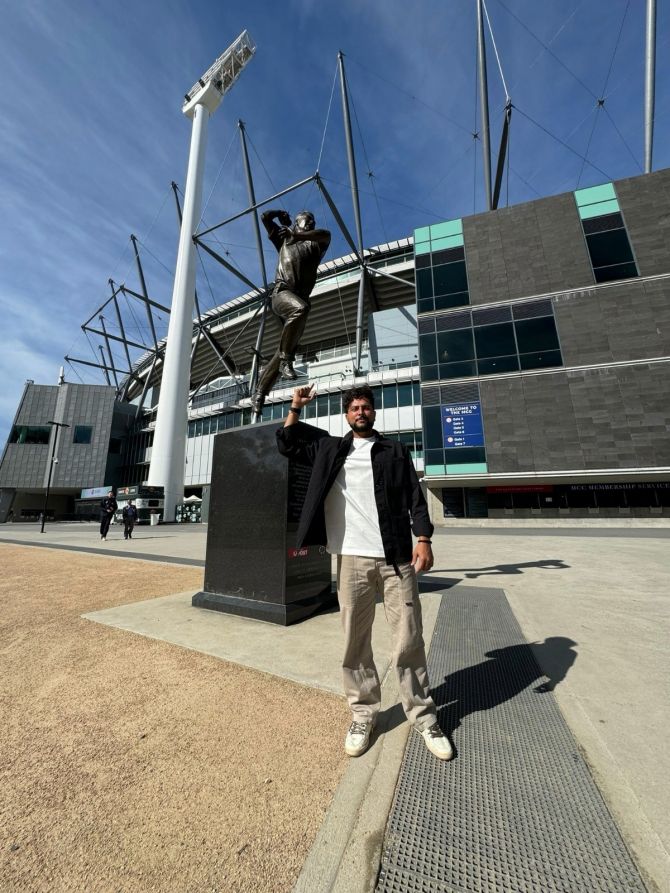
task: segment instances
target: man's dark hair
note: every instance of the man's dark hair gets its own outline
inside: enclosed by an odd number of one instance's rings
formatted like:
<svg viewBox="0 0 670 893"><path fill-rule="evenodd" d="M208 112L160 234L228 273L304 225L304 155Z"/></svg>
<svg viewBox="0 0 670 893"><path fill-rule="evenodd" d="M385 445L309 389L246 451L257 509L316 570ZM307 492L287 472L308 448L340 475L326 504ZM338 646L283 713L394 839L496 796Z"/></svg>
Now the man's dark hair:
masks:
<svg viewBox="0 0 670 893"><path fill-rule="evenodd" d="M355 399L364 399L368 401L374 410L375 405L374 398L374 394L372 390L369 386L360 386L347 389L342 395L343 410L345 414L347 413L350 405Z"/></svg>

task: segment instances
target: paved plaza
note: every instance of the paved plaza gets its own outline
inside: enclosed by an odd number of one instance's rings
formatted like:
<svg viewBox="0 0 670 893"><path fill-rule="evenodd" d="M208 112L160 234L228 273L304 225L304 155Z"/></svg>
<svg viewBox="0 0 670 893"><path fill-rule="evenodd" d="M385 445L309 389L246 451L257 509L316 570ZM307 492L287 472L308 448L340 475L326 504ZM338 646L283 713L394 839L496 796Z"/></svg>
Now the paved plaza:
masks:
<svg viewBox="0 0 670 893"><path fill-rule="evenodd" d="M550 698L565 721L649 891L670 889L670 750L667 746L669 694L667 633L670 610L670 525L662 521L592 522L579 526L484 522L437 530L434 537L435 569L421 581L427 641L431 640L440 612L448 611L450 591L466 606L484 590L499 592L544 674L542 697ZM185 648L341 698L339 616L332 611L286 629L255 621L191 608L189 591L176 590L156 599L118 598L85 613L86 623L148 638L166 649ZM385 836L409 731L393 708L397 694L391 674L384 679L384 720L371 750L362 758L348 762L308 853L295 889L316 893L320 890L374 890ZM96 524L50 524L42 535L37 525L9 524L0 527L0 561L4 543L76 552L80 558L102 556L175 565L204 566L206 525L138 527L132 542L125 542L118 527L113 526L108 541L100 542ZM374 632L380 672L387 670L388 636L381 616ZM327 728L323 734L340 739L345 729ZM448 793L443 810L457 809L464 802L450 804Z"/></svg>

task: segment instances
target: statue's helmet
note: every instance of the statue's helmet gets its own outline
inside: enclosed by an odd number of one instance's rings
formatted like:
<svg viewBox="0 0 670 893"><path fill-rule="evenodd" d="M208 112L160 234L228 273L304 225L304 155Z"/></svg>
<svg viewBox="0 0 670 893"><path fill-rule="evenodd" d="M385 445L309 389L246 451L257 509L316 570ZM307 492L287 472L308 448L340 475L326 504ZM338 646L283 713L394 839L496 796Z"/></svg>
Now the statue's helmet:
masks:
<svg viewBox="0 0 670 893"><path fill-rule="evenodd" d="M301 210L295 215L294 222L294 226L299 230L311 230L315 228L315 218L313 212L306 210Z"/></svg>

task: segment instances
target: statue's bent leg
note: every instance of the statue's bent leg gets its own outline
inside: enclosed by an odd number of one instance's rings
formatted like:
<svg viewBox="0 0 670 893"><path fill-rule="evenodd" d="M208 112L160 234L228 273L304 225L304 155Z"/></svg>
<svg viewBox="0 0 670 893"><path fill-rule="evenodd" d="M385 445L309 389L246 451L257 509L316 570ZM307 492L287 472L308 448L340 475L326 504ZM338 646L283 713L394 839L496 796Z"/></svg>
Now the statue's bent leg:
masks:
<svg viewBox="0 0 670 893"><path fill-rule="evenodd" d="M287 290L281 290L273 300L273 310L284 319L284 328L281 336L279 349L280 361L279 372L285 377L292 379L297 378L293 365L296 349L303 334L310 308L309 302Z"/></svg>
<svg viewBox="0 0 670 893"><path fill-rule="evenodd" d="M305 327L310 308L309 302L286 289L282 289L274 294L272 300L272 310L284 323L279 348L264 368L258 382L257 388L252 398L252 407L255 413L260 413L266 398L280 373L284 378L297 379L293 364L296 350Z"/></svg>

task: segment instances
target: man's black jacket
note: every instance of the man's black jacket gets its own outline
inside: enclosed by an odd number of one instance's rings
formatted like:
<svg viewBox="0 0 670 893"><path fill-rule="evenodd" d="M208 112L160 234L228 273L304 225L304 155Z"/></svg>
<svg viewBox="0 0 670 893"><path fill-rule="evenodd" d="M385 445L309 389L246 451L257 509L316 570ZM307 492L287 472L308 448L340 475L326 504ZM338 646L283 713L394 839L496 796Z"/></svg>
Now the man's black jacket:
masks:
<svg viewBox="0 0 670 893"><path fill-rule="evenodd" d="M112 497L104 497L101 503L101 511L102 515L110 514L114 513L117 509L118 505L116 499Z"/></svg>
<svg viewBox="0 0 670 893"><path fill-rule="evenodd" d="M408 449L404 445L373 432L376 439L371 452L374 489L386 562L394 565L411 561L413 547L411 531L417 536L431 536L434 528L430 520L427 507ZM353 435L351 431L342 438L329 435L324 430L299 422L276 431L279 452L293 461L313 467L297 532L297 548L306 545L325 545L327 540L324 510L324 501L350 450Z"/></svg>
<svg viewBox="0 0 670 893"><path fill-rule="evenodd" d="M122 516L124 520L130 520L137 521L138 517L138 513L137 508L133 505L125 505L122 511Z"/></svg>

